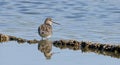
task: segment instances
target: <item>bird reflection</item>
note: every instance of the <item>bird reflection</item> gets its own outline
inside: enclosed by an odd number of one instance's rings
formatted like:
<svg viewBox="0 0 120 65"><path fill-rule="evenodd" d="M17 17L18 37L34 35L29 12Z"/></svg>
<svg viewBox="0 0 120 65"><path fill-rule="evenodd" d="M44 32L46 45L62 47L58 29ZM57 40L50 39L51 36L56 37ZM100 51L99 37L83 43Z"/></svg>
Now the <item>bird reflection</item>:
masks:
<svg viewBox="0 0 120 65"><path fill-rule="evenodd" d="M38 44L38 50L39 50L43 53L46 58L47 59L51 59L52 54L51 50L52 52L52 41L46 40L40 40Z"/></svg>

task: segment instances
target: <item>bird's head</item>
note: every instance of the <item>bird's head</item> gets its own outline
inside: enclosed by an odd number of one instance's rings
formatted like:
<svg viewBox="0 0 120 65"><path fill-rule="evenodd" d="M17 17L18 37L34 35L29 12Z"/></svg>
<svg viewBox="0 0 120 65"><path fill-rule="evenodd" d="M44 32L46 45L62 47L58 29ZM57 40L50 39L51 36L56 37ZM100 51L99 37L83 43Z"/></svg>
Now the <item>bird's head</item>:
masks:
<svg viewBox="0 0 120 65"><path fill-rule="evenodd" d="M54 23L60 25L60 24L53 21L52 18L46 18L44 23L47 24L52 25L52 23Z"/></svg>

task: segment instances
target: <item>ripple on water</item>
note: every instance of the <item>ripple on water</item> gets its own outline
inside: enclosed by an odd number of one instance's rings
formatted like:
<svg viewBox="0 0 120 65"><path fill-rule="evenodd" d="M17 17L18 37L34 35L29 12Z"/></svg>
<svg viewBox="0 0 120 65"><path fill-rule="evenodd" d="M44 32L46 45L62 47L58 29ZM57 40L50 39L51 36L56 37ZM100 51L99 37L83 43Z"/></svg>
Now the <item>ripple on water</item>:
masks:
<svg viewBox="0 0 120 65"><path fill-rule="evenodd" d="M7 5L8 3L9 2L1 1L0 2L0 7L4 5Z"/></svg>
<svg viewBox="0 0 120 65"><path fill-rule="evenodd" d="M62 25L57 25L53 24L53 34L50 40L70 39L74 39L79 41L83 40L84 41L90 41L106 43L114 43L112 44L118 43L119 45L120 41L120 0L70 0L0 0L0 33L1 33L14 36L19 37L30 40L36 39L39 40L41 39L38 34L38 26L44 23L44 19L47 17L52 17L54 21L59 23ZM57 47L53 47L52 52L60 52L60 54L53 54L52 59L51 57L50 62L45 60L44 56L45 55L40 53L42 52L38 52L37 48L37 44L33 44L29 45L25 43L26 44L17 44L16 42L10 41L11 42L6 42L2 44L0 42L0 50L2 53L2 55L0 55L0 65L23 65L27 64L48 65L47 63L49 63L49 65L54 65L54 63L59 64L63 61L62 65L74 65L75 63L79 64L88 65L98 65L98 64L105 65L106 62L106 65L118 65L120 64L119 59L109 57L100 55L101 54L95 54L97 50L93 53L88 53L90 52L88 49L84 49L89 51L88 52L83 54L81 51L71 51L67 48L68 49L64 50L61 45L62 50ZM107 54L104 52L100 51L97 53L101 53ZM86 64L85 60L86 61L88 62ZM116 54L116 50L114 53ZM98 60L95 59L100 59ZM73 61L71 62L68 61Z"/></svg>
<svg viewBox="0 0 120 65"><path fill-rule="evenodd" d="M43 2L37 1L19 1L17 2L22 3L27 4L25 3L32 4L39 4L37 5L41 4L45 4Z"/></svg>
<svg viewBox="0 0 120 65"><path fill-rule="evenodd" d="M32 12L28 11L24 11L19 13L26 14L37 15L42 14L39 12Z"/></svg>

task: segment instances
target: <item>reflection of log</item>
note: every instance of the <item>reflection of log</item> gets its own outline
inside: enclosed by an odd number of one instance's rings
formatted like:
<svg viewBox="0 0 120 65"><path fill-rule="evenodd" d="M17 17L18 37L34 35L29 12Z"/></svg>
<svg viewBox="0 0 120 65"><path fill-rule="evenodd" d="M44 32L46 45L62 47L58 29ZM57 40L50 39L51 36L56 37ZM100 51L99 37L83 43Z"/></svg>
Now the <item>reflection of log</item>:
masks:
<svg viewBox="0 0 120 65"><path fill-rule="evenodd" d="M61 49L70 48L68 49L79 50L80 48L80 43L78 41L72 40L60 40L58 41L54 41L53 44L55 47L59 47Z"/></svg>
<svg viewBox="0 0 120 65"><path fill-rule="evenodd" d="M81 48L81 51L84 52L93 52L97 54L105 55L106 56L110 56L116 58L120 58L120 53L116 51L112 52L113 51L107 51L96 49L85 47L86 48Z"/></svg>
<svg viewBox="0 0 120 65"><path fill-rule="evenodd" d="M13 41L17 41L18 43L22 43L26 42L26 40L21 38L18 38L14 36L11 36L0 34L0 42Z"/></svg>
<svg viewBox="0 0 120 65"><path fill-rule="evenodd" d="M94 52L100 54L107 55L113 57L120 58L120 45L116 45L104 44L89 42L81 41L81 42L74 40L60 40L56 41L53 41L53 45L56 47L58 47L62 49L68 48L74 50L82 50L84 52ZM26 42L30 44L40 43L39 42L39 41L35 39L33 40L28 40L20 38L14 37L16 36L11 36L0 34L0 42L13 41L17 41L18 43L22 43Z"/></svg>
<svg viewBox="0 0 120 65"><path fill-rule="evenodd" d="M26 39L18 38L13 36L9 36L10 41L17 41L19 43L23 43L27 41Z"/></svg>
<svg viewBox="0 0 120 65"><path fill-rule="evenodd" d="M85 42L82 41L80 42L73 40L67 40L69 41L63 40L59 40L61 41L56 41L52 44L56 47L59 47L61 49L70 48L68 49L77 50L81 50L83 52L94 52L95 53L104 55L113 57L118 58L120 58L120 45L116 45L102 44L99 43Z"/></svg>
<svg viewBox="0 0 120 65"><path fill-rule="evenodd" d="M117 51L120 53L120 45L116 45L104 44L97 43L87 42L82 42L84 41L79 42L75 40L67 40L69 41L65 40L62 40L58 41L54 41L55 46L57 44L58 45L62 45L73 46L78 47L76 46L80 47L79 46L83 48L86 47L93 49L96 49L101 50L114 52Z"/></svg>
<svg viewBox="0 0 120 65"><path fill-rule="evenodd" d="M7 35L0 34L0 42L4 42L9 41L9 36Z"/></svg>

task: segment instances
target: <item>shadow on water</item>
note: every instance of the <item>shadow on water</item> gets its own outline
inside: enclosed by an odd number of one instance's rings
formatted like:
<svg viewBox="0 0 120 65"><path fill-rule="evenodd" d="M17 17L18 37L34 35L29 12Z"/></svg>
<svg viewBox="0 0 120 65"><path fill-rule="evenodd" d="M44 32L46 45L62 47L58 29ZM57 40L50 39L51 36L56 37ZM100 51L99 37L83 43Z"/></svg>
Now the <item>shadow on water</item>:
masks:
<svg viewBox="0 0 120 65"><path fill-rule="evenodd" d="M74 40L61 40L57 41L45 40L41 40L39 41L35 39L33 40L28 40L20 38L18 38L14 36L10 36L2 34L0 34L0 43L12 41L16 41L20 44L26 43L27 42L29 44L38 44L38 50L42 53L43 53L46 58L47 59L51 59L52 55L55 54L55 53L56 52L52 52L52 46L57 47L55 48L59 48L63 50L63 49L67 49L76 51L77 50L82 50L80 51L84 53L88 52L91 52L102 55L107 56L109 56L113 58L117 58L120 59L120 45L115 45L103 44L97 43L87 42L81 41L81 42ZM57 53L58 53L57 51L56 54Z"/></svg>

